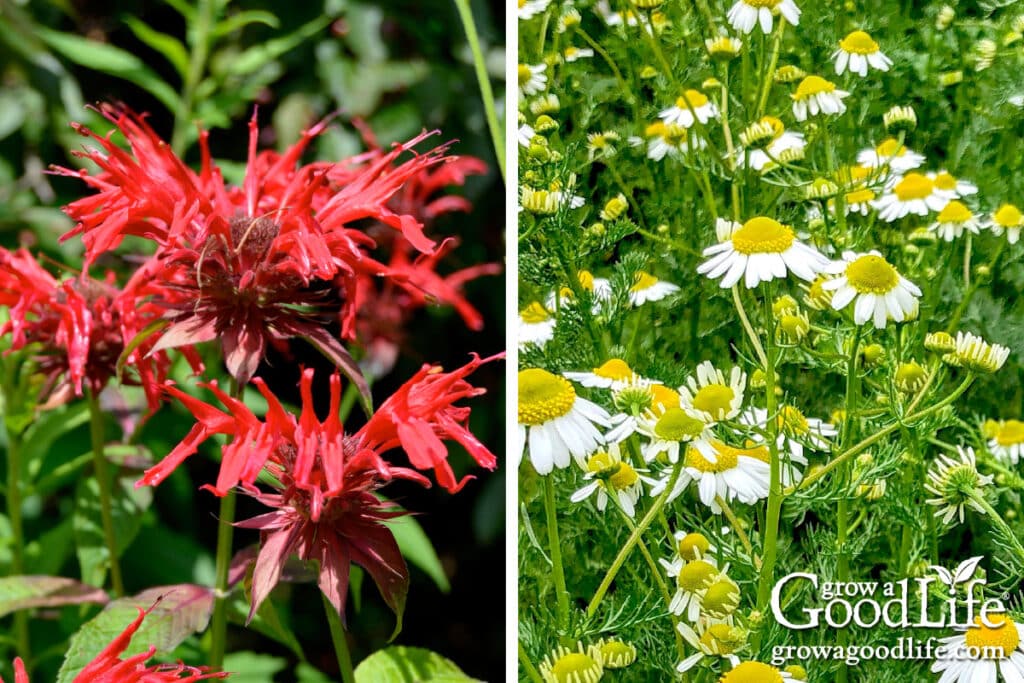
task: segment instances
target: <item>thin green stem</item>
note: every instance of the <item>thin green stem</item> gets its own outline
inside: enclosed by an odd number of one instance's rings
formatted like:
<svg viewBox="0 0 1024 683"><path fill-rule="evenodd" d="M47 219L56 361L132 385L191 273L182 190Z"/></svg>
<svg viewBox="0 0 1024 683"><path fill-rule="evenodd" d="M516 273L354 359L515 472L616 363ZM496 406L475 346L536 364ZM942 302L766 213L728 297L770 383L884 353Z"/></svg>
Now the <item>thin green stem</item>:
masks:
<svg viewBox="0 0 1024 683"><path fill-rule="evenodd" d="M557 613L559 628L564 631L569 625L569 600L561 554L560 541L558 531L553 477L549 475L544 477L545 487L545 497L544 501L550 554L553 567L553 577L555 585Z"/></svg>
<svg viewBox="0 0 1024 683"><path fill-rule="evenodd" d="M842 467L840 476L842 480L837 509L837 533L836 542L837 564L837 578L841 583L850 580L850 554L848 548L849 524L849 503L850 467L848 461ZM859 325L855 333L847 365L846 390L846 413L842 425L841 443L844 447L855 436L857 400L860 394L857 365L862 329ZM849 677L848 665L843 661L837 673L839 683L845 683ZM837 635L837 642L841 645L846 645L849 635L847 629L841 629Z"/></svg>
<svg viewBox="0 0 1024 683"><path fill-rule="evenodd" d="M124 585L118 557L116 538L113 522L112 507L113 493L111 487L111 478L105 454L104 415L100 406L98 396L90 390L88 394L88 404L90 412L90 430L94 472L99 486L101 519L105 543L109 558L109 566L113 591L118 598L124 596Z"/></svg>
<svg viewBox="0 0 1024 683"><path fill-rule="evenodd" d="M5 482L7 497L7 511L12 533L12 553L11 574L16 576L25 574L24 554L25 544L22 513L21 480L22 463L21 458L21 446L16 436L8 432L6 441L7 447L7 474ZM31 659L31 653L28 623L28 613L24 610L19 610L14 613L14 633L18 655L28 663Z"/></svg>
<svg viewBox="0 0 1024 683"><path fill-rule="evenodd" d="M192 123L194 101L197 88L202 79L205 70L210 48L210 39L215 19L216 4L215 0L198 0L195 23L191 27L190 42L191 54L188 70L182 86L182 92L178 111L175 114L171 146L176 155L180 156L185 152L187 127Z"/></svg>
<svg viewBox="0 0 1024 683"><path fill-rule="evenodd" d="M759 560L755 555L752 545L747 534L734 511L725 499L720 496L716 496L716 502L723 511L723 513L732 527L756 569L760 568L761 564Z"/></svg>
<svg viewBox="0 0 1024 683"><path fill-rule="evenodd" d="M768 359L758 336L754 330L746 313L744 306L740 297L738 286L734 285L732 289L733 300L742 325L754 349L759 361L764 368L768 365Z"/></svg>
<svg viewBox="0 0 1024 683"><path fill-rule="evenodd" d="M770 88L779 57L782 37L785 30L786 22L779 16L777 27L773 37L772 51L769 63L762 82L762 88L758 103L756 119L760 119L764 114L770 92Z"/></svg>
<svg viewBox="0 0 1024 683"><path fill-rule="evenodd" d="M544 683L544 682L538 670L530 660L521 642L518 642L518 655L521 666L532 683Z"/></svg>
<svg viewBox="0 0 1024 683"><path fill-rule="evenodd" d="M637 106L637 100L628 84L615 63L605 49L587 33L581 27L577 27L576 32L594 51L602 57L609 66L619 84L623 96L627 98L627 102L636 110ZM636 116L640 115L637 110Z"/></svg>
<svg viewBox="0 0 1024 683"><path fill-rule="evenodd" d="M655 502L632 532L624 545L616 556L587 607L586 615L589 619L595 614L601 602L632 549L638 542L641 536L658 515L675 485L682 470L684 461L681 457L675 465L665 488Z"/></svg>
<svg viewBox="0 0 1024 683"><path fill-rule="evenodd" d="M329 626L330 634L337 659L342 683L354 683L355 679L351 657L346 636L336 609L325 594L321 593L322 602Z"/></svg>
<svg viewBox="0 0 1024 683"><path fill-rule="evenodd" d="M478 83L495 154L503 180L506 176L506 161L504 143L504 135L501 129L495 106L495 100L486 68L486 63L475 24L469 0L454 0L473 55L475 72Z"/></svg>
<svg viewBox="0 0 1024 683"><path fill-rule="evenodd" d="M765 338L767 349L766 360L764 364L767 425L767 435L766 439L769 450L770 477L769 492L763 536L762 563L759 578L757 597L758 609L763 612L768 603L774 581L774 573L777 556L778 536L782 503L784 498L781 477L781 463L778 451L778 409L776 391L776 370L777 350L772 329L773 315L771 289L766 287L765 294L764 315L767 329ZM754 646L755 652L759 648L763 631L758 631L754 638Z"/></svg>
<svg viewBox="0 0 1024 683"><path fill-rule="evenodd" d="M972 501L984 510L986 514L995 525L999 527L1002 536L1009 541L1020 562L1024 564L1024 546L1016 534L1003 519L999 512L987 501L980 491L974 490L970 496Z"/></svg>

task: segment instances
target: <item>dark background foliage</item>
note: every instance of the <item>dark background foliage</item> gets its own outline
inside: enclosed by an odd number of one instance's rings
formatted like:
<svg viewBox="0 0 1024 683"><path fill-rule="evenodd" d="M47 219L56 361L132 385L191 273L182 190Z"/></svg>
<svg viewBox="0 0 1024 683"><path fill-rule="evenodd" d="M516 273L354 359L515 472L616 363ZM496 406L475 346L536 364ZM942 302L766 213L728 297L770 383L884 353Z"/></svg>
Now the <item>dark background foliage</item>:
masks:
<svg viewBox="0 0 1024 683"><path fill-rule="evenodd" d="M473 213L444 216L433 226L433 235L458 235L463 243L447 261L446 269L503 259L503 189L489 141L471 59L453 3L442 0L363 3L329 0L322 2L229 2L223 17L259 9L277 18L277 27L254 23L218 36L210 55L208 76L216 87L196 98L193 117L211 129L211 147L217 160L245 163L248 118L258 104L262 147L288 147L302 128L333 112L339 113L333 127L316 142L309 158L335 159L361 151L362 141L350 122L353 117L364 119L383 145L407 139L425 128L443 131L435 140L456 140L452 153L482 157L491 168L487 176L470 178L463 191L474 203ZM176 116L154 92L153 76L178 93L183 81L168 57L139 38L138 21L185 42L193 27L180 10L188 2L0 1L0 244L11 249L21 244L74 268L80 264L80 246L56 241L70 226L57 207L87 192L82 184L43 173L49 164L77 167L69 152L83 144L67 125L80 120L101 131L105 123L83 104L117 101L148 114L156 131L170 140ZM400 644L430 648L454 660L471 676L498 681L503 667L504 482L502 365L494 362L478 371L472 380L489 391L473 403L474 432L498 454L501 467L494 474L483 473L455 497L438 488L391 487L387 493L414 512L434 544L452 588L447 596L422 572L415 568ZM149 586L211 578L218 501L197 487L216 476L213 444L158 488L138 534L122 558L129 594ZM493 276L469 284L466 295L488 321L483 333L470 333L452 311L435 308L415 315L399 365L374 388L378 402L426 361L461 366L473 350L487 356L504 348L503 288ZM285 585L274 598L313 666L336 677L336 664L314 584ZM74 550L60 530L71 513L73 482L52 496L26 500L26 537L50 541L42 547L52 574L79 576ZM364 584L358 612L349 605L350 640L356 662L385 643L395 622L374 588ZM60 614L34 615L31 628L35 653L54 648L39 663L35 680L51 680L61 660L63 640L95 611L65 608ZM285 666L273 681L295 680L296 654L264 636L234 626L229 634L228 652L246 650L281 658L281 663L264 660L266 672ZM167 406L145 426L138 440L159 457L182 438L192 424L184 410ZM322 366L324 362L308 349L294 347L294 359L272 358L259 371L280 397L297 404L297 365ZM474 3L474 11L494 80L500 79L503 7L493 1ZM68 53L51 33L86 37L135 55L148 72L109 65L103 53ZM64 434L46 457L45 471L90 447L87 423ZM13 649L0 638L0 675L9 676ZM259 513L259 505L240 499L239 519ZM0 574L7 574L11 550L0 541ZM236 549L257 541L254 532L236 532ZM470 459L462 452L452 455L458 472L469 471ZM188 658L199 649L193 638L174 654ZM198 163L198 149L192 144L184 158L192 165ZM253 673L240 680L272 680ZM325 384L316 394L326 407ZM0 621L0 632L9 629L9 617ZM227 163L226 175L243 167Z"/></svg>

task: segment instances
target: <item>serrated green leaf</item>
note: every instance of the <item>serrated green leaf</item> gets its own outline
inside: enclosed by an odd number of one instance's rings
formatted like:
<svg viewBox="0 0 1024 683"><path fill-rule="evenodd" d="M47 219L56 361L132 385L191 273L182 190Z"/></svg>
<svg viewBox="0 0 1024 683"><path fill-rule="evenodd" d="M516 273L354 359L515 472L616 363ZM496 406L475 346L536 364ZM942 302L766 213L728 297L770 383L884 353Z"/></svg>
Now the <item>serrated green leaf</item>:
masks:
<svg viewBox="0 0 1024 683"><path fill-rule="evenodd" d="M83 582L94 585L103 585L109 562L109 553L106 546L101 517L99 484L94 476L79 481L75 494L75 510L73 514L73 524L76 549ZM148 487L134 488L134 479L118 479L112 489L111 511L116 541L116 550L119 555L127 548L138 533L142 523L142 513L152 503L152 491Z"/></svg>
<svg viewBox="0 0 1024 683"><path fill-rule="evenodd" d="M468 676L456 665L445 657L426 649L402 646L391 646L375 652L360 663L354 671L356 683L421 683L427 681L434 683L470 683L477 680Z"/></svg>
<svg viewBox="0 0 1024 683"><path fill-rule="evenodd" d="M185 46L175 37L156 30L136 17L129 15L124 18L124 22L140 41L163 55L183 79L187 76L189 65L189 57Z"/></svg>
<svg viewBox="0 0 1024 683"><path fill-rule="evenodd" d="M403 556L414 565L426 573L435 583L442 592L446 593L450 591L451 586L438 556L429 538L417 521L410 514L386 521L386 525L390 528L395 537Z"/></svg>
<svg viewBox="0 0 1024 683"><path fill-rule="evenodd" d="M34 575L36 576L12 576L0 578L0 618L17 610L43 607L51 607L87 603L106 603L109 597L103 590L63 577Z"/></svg>
<svg viewBox="0 0 1024 683"><path fill-rule="evenodd" d="M83 667L138 617L139 610L152 608L121 657L126 658L155 646L158 653L170 652L191 634L204 630L208 624L213 605L213 589L191 584L178 584L151 588L133 596L119 599L112 602L99 614L84 625L71 637L66 655L58 674L57 683L70 683Z"/></svg>
<svg viewBox="0 0 1024 683"><path fill-rule="evenodd" d="M60 32L42 27L35 26L36 35L54 50L66 58L82 66L127 80L142 88L154 96L171 111L176 111L179 107L179 98L176 91L143 63L138 57L120 48L88 39L74 34Z"/></svg>
<svg viewBox="0 0 1024 683"><path fill-rule="evenodd" d="M225 19L217 24L212 33L214 37L222 37L247 26L256 23L263 24L271 28L278 28L280 24L276 16L270 12L258 10L248 10L239 12Z"/></svg>

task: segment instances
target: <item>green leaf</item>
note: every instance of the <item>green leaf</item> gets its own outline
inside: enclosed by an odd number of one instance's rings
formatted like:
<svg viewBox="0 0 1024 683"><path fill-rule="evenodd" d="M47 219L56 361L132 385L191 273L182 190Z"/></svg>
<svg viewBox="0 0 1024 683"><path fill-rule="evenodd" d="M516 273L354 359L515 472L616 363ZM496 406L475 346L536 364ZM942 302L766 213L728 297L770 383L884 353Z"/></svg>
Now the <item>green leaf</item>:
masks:
<svg viewBox="0 0 1024 683"><path fill-rule="evenodd" d="M327 676L307 663L303 662L298 665L295 670L296 679L296 683L335 683L332 679Z"/></svg>
<svg viewBox="0 0 1024 683"><path fill-rule="evenodd" d="M247 683L274 683L274 675L286 668L286 662L283 658L243 651L231 653L225 656L223 670L232 672L231 680L243 681Z"/></svg>
<svg viewBox="0 0 1024 683"><path fill-rule="evenodd" d="M234 623L262 634L275 641L287 647L302 661L306 659L300 644L290 629L282 622L279 614L271 599L264 600L252 621L246 624L250 605L249 601L242 592L235 592L229 602L229 619Z"/></svg>
<svg viewBox="0 0 1024 683"><path fill-rule="evenodd" d="M8 576L0 579L0 618L18 610L42 607L51 607L87 603L105 603L109 600L106 592L98 588L86 585L69 578L50 576Z"/></svg>
<svg viewBox="0 0 1024 683"><path fill-rule="evenodd" d="M170 652L190 635L204 630L208 624L213 605L213 589L191 584L178 584L151 588L133 596L115 600L94 618L86 623L71 637L64 661L58 674L57 683L70 683L94 657L138 617L139 609L151 609L121 658L125 659L153 647L160 653Z"/></svg>
<svg viewBox="0 0 1024 683"><path fill-rule="evenodd" d="M25 549L26 565L26 571L36 574L58 574L73 552L74 542L72 519L66 518L57 525L49 529L28 542Z"/></svg>
<svg viewBox="0 0 1024 683"><path fill-rule="evenodd" d="M403 556L409 560L412 564L425 572L435 583L442 592L446 593L450 591L451 586L442 566L439 558L429 538L415 519L410 515L406 515L385 522L395 537Z"/></svg>
<svg viewBox="0 0 1024 683"><path fill-rule="evenodd" d="M212 33L214 37L222 37L254 23L260 23L272 28L278 28L280 24L276 16L269 12L258 10L248 10L239 12L225 19L217 24Z"/></svg>
<svg viewBox="0 0 1024 683"><path fill-rule="evenodd" d="M189 65L189 59L187 51L183 44L176 38L168 34L157 31L136 17L128 15L123 20L139 40L164 56L183 79L187 76Z"/></svg>
<svg viewBox="0 0 1024 683"><path fill-rule="evenodd" d="M106 546L101 517L99 484L94 476L79 481L75 494L76 505L73 515L74 536L83 582L95 585L103 585L109 561L109 553ZM116 550L119 557L137 535L142 523L142 512L149 507L152 500L152 490L148 487L135 489L132 478L117 479L112 488L111 510L116 541Z"/></svg>
<svg viewBox="0 0 1024 683"><path fill-rule="evenodd" d="M249 48L244 51L233 60L228 67L228 73L235 75L246 75L254 72L267 63L283 55L297 47L306 39L315 35L327 27L330 23L330 18L321 16L286 35Z"/></svg>
<svg viewBox="0 0 1024 683"><path fill-rule="evenodd" d="M29 469L27 473L32 480L41 474L41 468L54 443L64 435L89 422L89 409L86 401L77 401L38 414L36 419L23 435L22 452Z"/></svg>
<svg viewBox="0 0 1024 683"><path fill-rule="evenodd" d="M356 683L420 683L428 681L432 683L471 683L477 680L467 676L453 662L434 652L421 648L398 646L391 646L375 652L360 663L354 671Z"/></svg>
<svg viewBox="0 0 1024 683"><path fill-rule="evenodd" d="M54 50L73 62L85 67L127 80L142 88L154 96L171 111L177 111L180 105L176 90L162 80L136 56L118 47L98 42L73 34L56 31L42 27L35 26L36 35Z"/></svg>

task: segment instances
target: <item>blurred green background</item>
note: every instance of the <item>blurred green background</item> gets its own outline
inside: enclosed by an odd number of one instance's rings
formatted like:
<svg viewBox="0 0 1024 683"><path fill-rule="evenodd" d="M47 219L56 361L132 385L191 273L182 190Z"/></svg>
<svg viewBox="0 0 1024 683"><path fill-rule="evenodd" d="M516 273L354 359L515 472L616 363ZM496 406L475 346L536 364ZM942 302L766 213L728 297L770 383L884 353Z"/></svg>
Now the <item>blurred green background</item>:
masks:
<svg viewBox="0 0 1024 683"><path fill-rule="evenodd" d="M333 126L316 141L307 159L338 159L365 149L350 121L354 116L365 120L383 146L408 139L424 128L442 130L436 141L456 140L452 153L482 157L490 167L488 175L470 178L462 192L474 202L473 213L442 216L430 234L459 236L463 243L446 261L443 271L504 259L504 193L490 143L470 53L454 4L441 0L380 2L220 2L219 21L206 27L210 53L201 74L190 73L192 53L203 22L191 0L133 2L0 0L0 245L26 246L63 264L80 265L80 241L57 242L71 226L58 207L88 191L81 183L44 173L48 165L79 166L68 152L83 146L68 121L80 121L99 131L109 126L85 104L117 101L150 115L150 124L166 139L174 138L189 165L199 162L192 119L211 130L211 148L230 181L240 180L246 154L247 120L258 104L262 147L287 148L302 129L331 112L340 112ZM491 363L472 379L489 393L473 402L473 431L498 454L501 467L493 475L483 472L458 495L410 486L385 490L416 515L434 544L452 588L445 595L427 575L414 568L404 629L396 643L430 648L453 660L469 675L488 680L502 679L504 643L504 451L503 364ZM212 583L216 498L197 489L216 475L215 459L195 457L158 489L122 559L129 594L153 585L183 582ZM494 276L469 283L466 294L487 320L483 333L469 332L450 309L421 310L413 319L398 367L374 387L378 402L427 360L449 368L464 363L472 350L485 355L504 349L504 288ZM38 541L29 555L29 572L80 576L71 537L73 478L52 493L25 500L26 536ZM296 653L274 639L236 626L229 635L229 656L226 668L249 670L232 681L323 681ZM338 672L315 584L288 584L275 594L275 606L294 632L310 665L333 678ZM67 608L34 616L31 624L34 655L40 660L33 680L51 680L62 659L65 639L97 609ZM348 609L354 660L386 644L394 619L372 586L364 585L358 612ZM495 0L471 3L497 97L503 98L503 6ZM191 428L190 417L178 407L166 406L143 429L139 440L159 458ZM89 448L88 421L75 424L69 412L64 424L71 428L50 446L41 470L43 476ZM279 395L296 404L298 370L279 361L260 371ZM8 520L0 515L0 575L6 575L10 560ZM172 656L202 662L198 639L189 639ZM0 636L0 675L9 676L13 647ZM325 368L322 360L299 349L294 362ZM241 498L238 519L260 513L260 506ZM257 541L254 532L238 531L236 549ZM459 472L471 470L468 456L459 452L452 456ZM8 632L11 618L0 619L0 634ZM107 438L119 435L111 423Z"/></svg>

